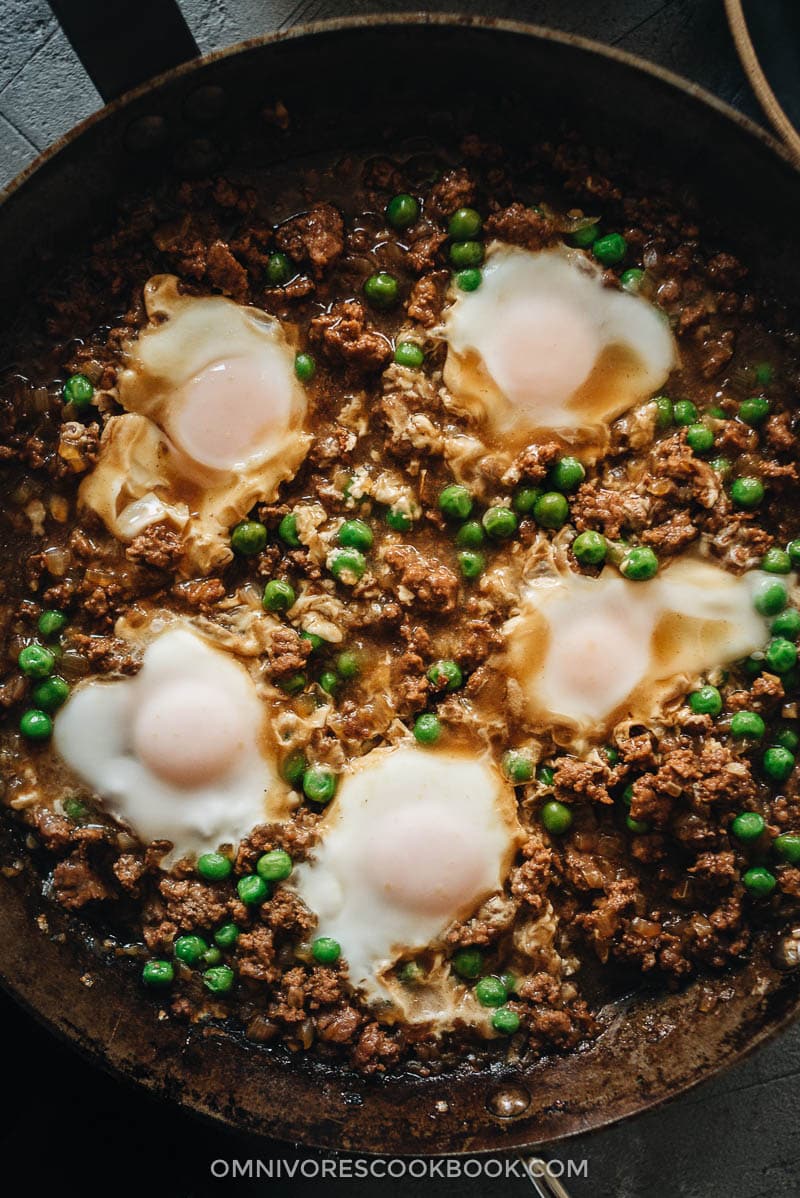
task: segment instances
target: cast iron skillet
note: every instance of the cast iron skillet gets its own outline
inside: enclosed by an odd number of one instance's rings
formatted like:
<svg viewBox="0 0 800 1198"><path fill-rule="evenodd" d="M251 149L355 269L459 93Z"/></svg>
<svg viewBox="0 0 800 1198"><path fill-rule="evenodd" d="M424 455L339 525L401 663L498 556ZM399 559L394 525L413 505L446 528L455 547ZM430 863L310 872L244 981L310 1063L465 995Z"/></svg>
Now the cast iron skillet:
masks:
<svg viewBox="0 0 800 1198"><path fill-rule="evenodd" d="M504 22L420 16L333 22L259 40L173 70L112 105L42 157L9 188L0 209L0 327L13 342L16 310L64 253L84 244L112 211L115 198L166 172L220 169L240 163L267 165L314 152L382 146L409 132L438 141L457 126L517 141L567 116L599 143L624 147L659 174L670 174L692 187L729 242L780 291L793 295L800 255L775 233L795 226L800 200L800 177L783 152L767 135L698 88L630 57L575 38ZM242 1129L317 1145L390 1153L452 1153L539 1145L631 1115L691 1086L767 1039L800 1012L800 971L776 968L755 957L738 974L694 984L680 994L636 994L617 1004L599 1041L571 1057L555 1057L523 1070L505 1067L423 1080L403 1078L372 1082L262 1050L215 1029L190 1028L159 1018L157 1003L142 993L133 966L104 964L101 951L70 935L65 915L42 900L36 879L26 865L11 877L0 871L0 973L5 986L33 1012L97 1061L155 1092ZM95 6L58 2L69 31L110 96L109 67L118 35L126 47L133 44L117 26L105 48L81 41L80 11L97 34ZM192 53L191 39L179 19L156 42L161 68ZM292 115L288 130L258 122L258 137L248 135L259 113L280 98ZM8 828L1 836L2 864L26 859ZM131 54L146 72L155 60L145 38ZM121 14L106 0L102 10L117 22ZM145 16L145 3L121 6Z"/></svg>

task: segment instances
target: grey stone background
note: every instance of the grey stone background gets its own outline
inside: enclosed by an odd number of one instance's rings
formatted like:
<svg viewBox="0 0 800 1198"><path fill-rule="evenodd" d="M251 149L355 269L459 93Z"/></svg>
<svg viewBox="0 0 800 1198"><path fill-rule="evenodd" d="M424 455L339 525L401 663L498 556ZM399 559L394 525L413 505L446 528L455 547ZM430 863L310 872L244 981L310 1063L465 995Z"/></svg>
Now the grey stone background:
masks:
<svg viewBox="0 0 800 1198"><path fill-rule="evenodd" d="M659 1110L612 1129L576 1139L554 1155L589 1160L589 1177L568 1183L574 1198L796 1198L800 1193L800 1142L796 1115L800 1082L800 1025L762 1049L748 1061ZM316 1193L323 1187L317 1182L212 1182L208 1163L214 1158L246 1157L254 1152L251 1142L197 1123L97 1073L4 1000L0 1000L0 1052L24 1040L33 1066L17 1078L10 1111L0 1127L2 1159L23 1158L28 1182L44 1184L55 1176L67 1192L102 1193L108 1172L130 1159L136 1171L152 1158L152 1137L157 1130L164 1144L155 1169L140 1184L152 1194L173 1194L185 1198L228 1191L297 1196ZM622 46L693 78L758 120L760 116L730 42L721 0L549 0L527 3L496 0L454 0L425 6L428 10L486 12L549 25ZM44 0L4 0L0 14L0 185L8 181L42 149L100 106L100 101ZM181 0L181 6L201 50L208 51L251 36L309 20L349 13L415 10L419 5L365 0L274 0ZM526 1181L484 1182L380 1182L381 1195L475 1198L499 1189L508 1198L533 1193ZM325 1186L331 1195L367 1194L377 1183L339 1182ZM315 1154L274 1144L257 1147L257 1156L285 1155L294 1160ZM46 1154L32 1135L31 1126L47 1128L50 1138ZM94 1155L87 1160L83 1153L91 1142Z"/></svg>

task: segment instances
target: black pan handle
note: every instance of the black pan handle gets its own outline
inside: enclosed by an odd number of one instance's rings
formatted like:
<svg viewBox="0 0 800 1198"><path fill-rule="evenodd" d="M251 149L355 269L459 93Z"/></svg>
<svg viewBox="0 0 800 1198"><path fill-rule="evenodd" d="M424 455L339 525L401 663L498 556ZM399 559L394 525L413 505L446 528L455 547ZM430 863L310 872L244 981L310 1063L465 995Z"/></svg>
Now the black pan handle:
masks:
<svg viewBox="0 0 800 1198"><path fill-rule="evenodd" d="M107 102L153 77L199 55L198 47L175 0L49 0L50 7L102 98Z"/></svg>

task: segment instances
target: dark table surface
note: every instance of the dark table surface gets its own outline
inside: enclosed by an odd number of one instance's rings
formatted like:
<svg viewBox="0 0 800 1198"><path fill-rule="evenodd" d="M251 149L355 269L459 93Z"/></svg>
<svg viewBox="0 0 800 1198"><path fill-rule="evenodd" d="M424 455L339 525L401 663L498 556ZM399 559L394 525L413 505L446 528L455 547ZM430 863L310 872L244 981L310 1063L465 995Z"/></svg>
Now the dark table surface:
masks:
<svg viewBox="0 0 800 1198"><path fill-rule="evenodd" d="M324 1189L333 1195L381 1193L383 1197L471 1198L498 1191L509 1198L534 1192L526 1179L495 1181L486 1178L367 1180L319 1180L320 1155L305 1149L237 1137L156 1103L84 1062L0 994L0 1041L8 1099L0 1137L4 1177L9 1181L9 1162L18 1162L29 1185L95 1195L110 1186L149 1195L195 1196L224 1193L304 1196ZM745 1062L659 1110L612 1129L577 1138L553 1155L587 1170L567 1183L573 1198L794 1198L800 1195L800 1151L797 1134L797 1092L800 1085L800 1026L794 1027ZM699 82L755 119L761 118L729 38L721 0L546 0L524 3L509 0L456 0L424 6L431 11L487 12L551 26L604 41L649 58ZM0 13L0 185L9 179L42 149L101 104L43 0L5 0ZM421 6L391 0L180 0L200 49L208 51L260 33L310 20L352 13L415 11ZM285 1159L284 1174L303 1163L307 1178L213 1179L210 1162L252 1159L267 1162Z"/></svg>

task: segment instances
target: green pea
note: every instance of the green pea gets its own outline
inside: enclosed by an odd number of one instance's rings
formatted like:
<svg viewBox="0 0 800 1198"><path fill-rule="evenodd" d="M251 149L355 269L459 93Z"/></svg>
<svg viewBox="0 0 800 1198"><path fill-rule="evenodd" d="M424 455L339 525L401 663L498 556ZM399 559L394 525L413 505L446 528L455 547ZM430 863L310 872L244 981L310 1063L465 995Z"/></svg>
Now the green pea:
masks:
<svg viewBox="0 0 800 1198"><path fill-rule="evenodd" d="M385 518L387 525L395 531L403 532L407 532L411 529L413 522L411 516L406 512L395 508L391 508L386 511Z"/></svg>
<svg viewBox="0 0 800 1198"><path fill-rule="evenodd" d="M719 715L722 710L723 702L719 691L714 685L706 684L690 694L689 699L689 705L692 711L697 714L707 714L713 716Z"/></svg>
<svg viewBox="0 0 800 1198"><path fill-rule="evenodd" d="M287 694L291 696L297 695L305 689L308 680L306 674L299 672L282 679L278 682L278 686Z"/></svg>
<svg viewBox="0 0 800 1198"><path fill-rule="evenodd" d="M561 528L567 520L569 513L568 503L564 495L559 492L545 492L536 500L533 511L535 521L544 528L557 530Z"/></svg>
<svg viewBox="0 0 800 1198"><path fill-rule="evenodd" d="M227 879L232 874L233 866L231 860L227 857L217 852L209 852L198 857L196 867L198 874L207 881L219 881Z"/></svg>
<svg viewBox="0 0 800 1198"><path fill-rule="evenodd" d="M170 961L153 959L147 962L144 966L142 972L142 980L145 985L154 988L165 988L172 984L174 977L174 967Z"/></svg>
<svg viewBox="0 0 800 1198"><path fill-rule="evenodd" d="M210 947L204 939L196 935L185 935L176 939L173 950L176 957L186 964L191 965L198 963Z"/></svg>
<svg viewBox="0 0 800 1198"><path fill-rule="evenodd" d="M497 541L506 540L513 536L517 529L518 525L517 517L510 508L499 506L494 506L487 509L482 519L483 527L490 538Z"/></svg>
<svg viewBox="0 0 800 1198"><path fill-rule="evenodd" d="M750 843L759 839L765 828L765 822L762 816L755 812L749 811L739 814L732 822L730 828L731 834L742 843Z"/></svg>
<svg viewBox="0 0 800 1198"><path fill-rule="evenodd" d="M583 226L572 233L569 238L572 244L579 248L589 248L597 239L599 235L598 222L594 221Z"/></svg>
<svg viewBox="0 0 800 1198"><path fill-rule="evenodd" d="M625 818L626 827L634 834L639 835L643 835L650 831L650 822L636 819L629 814Z"/></svg>
<svg viewBox="0 0 800 1198"><path fill-rule="evenodd" d="M275 613L285 612L293 606L296 600L295 592L291 585L284 580L274 579L267 583L263 593L262 604L265 610Z"/></svg>
<svg viewBox="0 0 800 1198"><path fill-rule="evenodd" d="M760 866L754 866L746 871L742 879L745 888L755 897L768 897L776 887L776 878L769 870Z"/></svg>
<svg viewBox="0 0 800 1198"><path fill-rule="evenodd" d="M484 249L481 242L474 240L452 242L449 249L449 256L452 266L457 270L469 269L479 267L483 261L484 255Z"/></svg>
<svg viewBox="0 0 800 1198"><path fill-rule="evenodd" d="M777 836L773 843L773 847L779 857L792 865L800 864L800 835L788 833Z"/></svg>
<svg viewBox="0 0 800 1198"><path fill-rule="evenodd" d="M64 813L72 822L81 823L87 821L90 815L90 808L75 796L70 796L63 801L63 807Z"/></svg>
<svg viewBox="0 0 800 1198"><path fill-rule="evenodd" d="M789 750L777 745L768 747L763 756L763 768L768 778L773 781L779 783L786 781L794 769L795 757Z"/></svg>
<svg viewBox="0 0 800 1198"><path fill-rule="evenodd" d="M219 948L215 946L210 946L203 955L202 960L202 964L208 967L213 967L219 965L222 961L222 954Z"/></svg>
<svg viewBox="0 0 800 1198"><path fill-rule="evenodd" d="M56 659L54 653L46 647L37 643L32 643L23 648L20 652L17 659L18 665L22 673L26 676L33 679L41 679L46 677L54 671Z"/></svg>
<svg viewBox="0 0 800 1198"><path fill-rule="evenodd" d="M521 785L532 781L534 774L534 766L531 757L526 753L514 750L509 750L503 755L502 764L503 774L515 785Z"/></svg>
<svg viewBox="0 0 800 1198"><path fill-rule="evenodd" d="M738 738L743 737L759 739L765 735L765 724L763 718L755 712L739 711L732 716L730 728L731 735Z"/></svg>
<svg viewBox="0 0 800 1198"><path fill-rule="evenodd" d="M753 397L743 401L739 406L738 415L740 420L751 426L757 426L764 422L770 411L770 403L765 397Z"/></svg>
<svg viewBox="0 0 800 1198"><path fill-rule="evenodd" d="M427 677L434 687L451 692L461 687L463 683L463 675L461 669L455 661L445 659L436 662L427 670Z"/></svg>
<svg viewBox="0 0 800 1198"><path fill-rule="evenodd" d="M302 785L305 796L311 801L322 805L326 804L334 797L337 787L337 776L328 768L321 765L312 765L305 770L302 777Z"/></svg>
<svg viewBox="0 0 800 1198"><path fill-rule="evenodd" d="M710 461L710 465L715 472L720 475L723 480L726 480L730 475L732 471L732 464L729 459L722 457L718 457Z"/></svg>
<svg viewBox="0 0 800 1198"><path fill-rule="evenodd" d="M688 426L697 422L698 414L695 404L689 400L683 399L675 402L673 406L673 414L675 423L682 426Z"/></svg>
<svg viewBox="0 0 800 1198"><path fill-rule="evenodd" d="M66 626L68 622L68 618L65 613L52 609L43 611L40 615L37 622L37 627L40 634L48 639L59 635Z"/></svg>
<svg viewBox="0 0 800 1198"><path fill-rule="evenodd" d="M508 996L506 988L499 977L484 976L475 985L475 996L481 1005L487 1007L499 1007L507 1001Z"/></svg>
<svg viewBox="0 0 800 1198"><path fill-rule="evenodd" d="M274 287L283 286L295 273L291 262L287 255L281 252L275 252L270 255L266 267L266 273L269 284Z"/></svg>
<svg viewBox="0 0 800 1198"><path fill-rule="evenodd" d="M275 849L266 853L259 858L256 865L256 870L259 876L268 882L283 881L291 875L293 867L292 859L288 853L280 849Z"/></svg>
<svg viewBox="0 0 800 1198"><path fill-rule="evenodd" d="M772 364L768 362L762 362L754 365L754 375L755 381L758 386L767 386L772 382L774 375L774 368Z"/></svg>
<svg viewBox="0 0 800 1198"><path fill-rule="evenodd" d="M256 874L249 874L239 878L236 885L237 893L242 903L249 906L262 904L269 895L269 888L265 880Z"/></svg>
<svg viewBox="0 0 800 1198"><path fill-rule="evenodd" d="M744 510L753 510L764 500L765 489L761 479L746 476L735 479L731 487L731 496L735 505Z"/></svg>
<svg viewBox="0 0 800 1198"><path fill-rule="evenodd" d="M329 557L328 565L331 572L338 581L347 586L354 586L363 576L366 569L366 561L363 554L355 548L343 549L335 550Z"/></svg>
<svg viewBox="0 0 800 1198"><path fill-rule="evenodd" d="M784 583L776 580L762 580L759 584L759 588L754 597L754 606L757 612L763 616L776 616L785 609L788 601L787 591Z"/></svg>
<svg viewBox="0 0 800 1198"><path fill-rule="evenodd" d="M448 226L448 234L453 240L466 241L474 239L479 235L482 225L482 219L480 215L475 209L465 207L456 210L450 218Z"/></svg>
<svg viewBox="0 0 800 1198"><path fill-rule="evenodd" d="M38 709L50 713L58 709L67 699L70 689L66 680L59 676L54 675L38 682L34 687L32 693L32 699Z"/></svg>
<svg viewBox="0 0 800 1198"><path fill-rule="evenodd" d="M783 636L789 639L797 639L800 634L800 612L795 608L786 608L784 611L778 614L771 624L770 630L773 635Z"/></svg>
<svg viewBox="0 0 800 1198"><path fill-rule="evenodd" d="M319 677L319 684L322 690L328 695L333 696L341 684L341 680L335 672L330 670L326 670L321 673Z"/></svg>
<svg viewBox="0 0 800 1198"><path fill-rule="evenodd" d="M576 560L582 565L595 566L603 564L606 558L608 546L605 537L595 531L587 530L577 536L573 542L571 547Z"/></svg>
<svg viewBox="0 0 800 1198"><path fill-rule="evenodd" d="M674 421L674 406L672 400L668 397L663 395L657 397L653 400L656 410L656 423L658 428L663 430L671 426Z"/></svg>
<svg viewBox="0 0 800 1198"><path fill-rule="evenodd" d="M620 283L623 289L631 293L638 293L645 276L645 272L639 268L630 268L624 271L620 277Z"/></svg>
<svg viewBox="0 0 800 1198"><path fill-rule="evenodd" d="M479 976L483 967L483 955L478 948L470 947L460 949L454 953L452 960L452 969L461 977L467 979L474 979Z"/></svg>
<svg viewBox="0 0 800 1198"><path fill-rule="evenodd" d="M800 537L790 542L787 546L787 552L788 552L794 568L800 568Z"/></svg>
<svg viewBox="0 0 800 1198"><path fill-rule="evenodd" d="M47 739L52 735L53 727L52 719L45 711L37 709L29 709L22 714L19 724L20 733L27 739L34 741L42 741Z"/></svg>
<svg viewBox="0 0 800 1198"><path fill-rule="evenodd" d="M267 541L267 529L262 523L254 521L242 521L233 528L230 539L231 547L235 553L244 556L251 556L260 552L265 548Z"/></svg>
<svg viewBox="0 0 800 1198"><path fill-rule="evenodd" d="M467 521L457 530L454 540L457 547L472 549L480 548L484 543L485 537L482 525L477 521Z"/></svg>
<svg viewBox="0 0 800 1198"><path fill-rule="evenodd" d="M633 547L625 553L620 564L620 571L626 579L637 581L653 579L658 570L658 560L653 550L648 546Z"/></svg>
<svg viewBox="0 0 800 1198"><path fill-rule="evenodd" d="M519 1029L520 1023L520 1018L517 1012L506 1006L500 1006L493 1011L491 1018L491 1022L493 1029L502 1035L512 1035Z"/></svg>
<svg viewBox="0 0 800 1198"><path fill-rule="evenodd" d="M278 534L281 540L287 545L292 548L299 548L301 544L298 534L297 519L293 513L289 513L282 518L278 526Z"/></svg>
<svg viewBox="0 0 800 1198"><path fill-rule="evenodd" d="M618 750L613 745L605 745L603 751L605 756L610 767L614 767L618 764L620 757Z"/></svg>
<svg viewBox="0 0 800 1198"><path fill-rule="evenodd" d="M627 251L627 243L624 237L617 233L610 233L596 239L592 245L592 250L596 258L605 266L611 266L620 263L624 258Z"/></svg>
<svg viewBox="0 0 800 1198"><path fill-rule="evenodd" d="M800 746L800 735L793 729L787 726L783 726L776 734L773 739L773 743L787 749L795 754Z"/></svg>
<svg viewBox="0 0 800 1198"><path fill-rule="evenodd" d="M797 661L798 653L797 645L783 637L775 637L770 640L765 651L765 660L768 667L775 673L784 674L795 666Z"/></svg>
<svg viewBox="0 0 800 1198"><path fill-rule="evenodd" d="M341 948L339 944L335 939L328 937L318 937L312 942L311 949L313 959L319 964L328 965L335 964L339 959L341 955Z"/></svg>
<svg viewBox="0 0 800 1198"><path fill-rule="evenodd" d="M354 652L350 650L345 650L338 655L336 662L336 668L340 677L345 680L350 680L356 677L360 672L360 661L358 655Z"/></svg>
<svg viewBox="0 0 800 1198"><path fill-rule="evenodd" d="M438 742L442 733L442 725L438 716L434 713L423 713L416 718L413 728L413 734L418 743L425 745L432 745Z"/></svg>
<svg viewBox="0 0 800 1198"><path fill-rule="evenodd" d="M305 630L301 630L298 635L302 639L310 643L312 653L318 651L326 642L318 635Z"/></svg>
<svg viewBox="0 0 800 1198"><path fill-rule="evenodd" d="M218 947L225 949L233 947L238 939L240 931L235 923L230 922L223 925L214 933L214 940Z"/></svg>
<svg viewBox="0 0 800 1198"><path fill-rule="evenodd" d="M700 454L709 452L713 448L714 442L714 435L711 429L700 423L694 423L686 427L686 440L688 445L695 453Z"/></svg>
<svg viewBox="0 0 800 1198"><path fill-rule="evenodd" d="M394 354L394 361L399 365L409 368L415 369L421 367L424 362L424 353L420 346L412 342L397 342Z"/></svg>
<svg viewBox="0 0 800 1198"><path fill-rule="evenodd" d="M790 555L784 550L774 546L767 550L767 551L762 559L760 568L767 572L775 574L787 574L791 572L792 564Z"/></svg>
<svg viewBox="0 0 800 1198"><path fill-rule="evenodd" d="M87 376L81 373L76 373L69 377L63 385L63 397L65 402L73 404L77 408L83 408L90 404L94 395L94 388Z"/></svg>
<svg viewBox="0 0 800 1198"><path fill-rule="evenodd" d="M365 553L371 549L373 544L373 535L371 530L365 522L359 519L352 519L344 522L338 531L338 541L340 545L349 548L353 548Z"/></svg>
<svg viewBox="0 0 800 1198"><path fill-rule="evenodd" d="M455 281L458 288L463 291L468 292L474 292L479 288L482 282L482 271L477 268L469 268L457 272L455 276Z"/></svg>
<svg viewBox="0 0 800 1198"><path fill-rule="evenodd" d="M549 475L549 481L554 490L567 493L574 492L585 478L585 470L581 462L575 456L565 456L557 461L552 468Z"/></svg>
<svg viewBox="0 0 800 1198"><path fill-rule="evenodd" d="M396 304L399 294L398 280L392 275L384 271L379 271L368 278L364 285L363 291L368 302L374 307L380 309L387 309L392 307Z"/></svg>
<svg viewBox="0 0 800 1198"><path fill-rule="evenodd" d="M223 965L219 965L208 969L203 974L203 983L208 990L213 993L227 993L233 988L235 977L234 971L229 966Z"/></svg>
<svg viewBox="0 0 800 1198"><path fill-rule="evenodd" d="M625 806L630 807L633 799L633 783L629 783L623 790L621 798Z"/></svg>
<svg viewBox="0 0 800 1198"><path fill-rule="evenodd" d="M707 417L715 420L723 420L727 419L727 415L724 409L716 404L707 409L706 414Z"/></svg>
<svg viewBox="0 0 800 1198"><path fill-rule="evenodd" d="M760 675L764 666L764 662L763 655L756 655L754 654L743 661L742 667L748 678L752 679Z"/></svg>
<svg viewBox="0 0 800 1198"><path fill-rule="evenodd" d="M397 231L402 231L408 228L417 221L419 214L419 205L417 201L411 194L402 193L395 196L389 201L385 213L389 225Z"/></svg>
<svg viewBox="0 0 800 1198"><path fill-rule="evenodd" d="M550 788L554 785L555 771L551 766L545 765L538 766L537 773L536 772L537 779L542 786Z"/></svg>
<svg viewBox="0 0 800 1198"><path fill-rule="evenodd" d="M520 487L514 494L512 501L512 507L519 515L529 515L533 512L536 502L542 493L541 488L537 487L528 486L526 487Z"/></svg>
<svg viewBox="0 0 800 1198"><path fill-rule="evenodd" d="M543 805L540 812L540 819L545 829L552 835L561 835L569 829L573 821L573 814L567 805L556 800L550 800Z"/></svg>
<svg viewBox="0 0 800 1198"><path fill-rule="evenodd" d="M403 963L398 972L399 980L405 985L413 986L419 984L425 976L423 970L417 961L408 961Z"/></svg>
<svg viewBox="0 0 800 1198"><path fill-rule="evenodd" d="M479 577L484 571L486 564L484 556L479 552L471 550L462 550L458 555L458 560L462 575L467 581L473 581Z"/></svg>
<svg viewBox="0 0 800 1198"><path fill-rule="evenodd" d="M464 520L471 514L473 506L472 496L467 488L459 484L451 484L442 490L439 496L438 504L440 509L447 518L452 519Z"/></svg>
<svg viewBox="0 0 800 1198"><path fill-rule="evenodd" d="M296 355L294 368L297 379L302 382L306 383L312 380L316 372L316 362L313 356L305 352L301 352Z"/></svg>
<svg viewBox="0 0 800 1198"><path fill-rule="evenodd" d="M302 782L303 775L308 767L308 763L305 754L302 749L297 748L291 751L284 759L281 766L281 774L285 781L293 787L295 787Z"/></svg>

